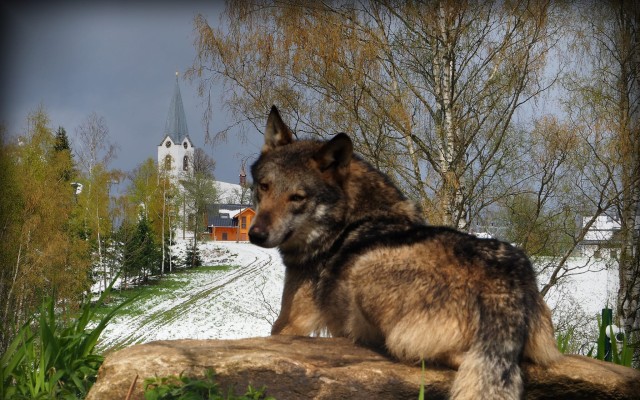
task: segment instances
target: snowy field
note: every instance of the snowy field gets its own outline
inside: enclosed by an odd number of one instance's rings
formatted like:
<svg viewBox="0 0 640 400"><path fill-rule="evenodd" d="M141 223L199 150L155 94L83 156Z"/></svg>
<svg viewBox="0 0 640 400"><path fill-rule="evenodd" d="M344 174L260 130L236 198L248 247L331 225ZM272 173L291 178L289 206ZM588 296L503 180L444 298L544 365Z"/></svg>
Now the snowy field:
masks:
<svg viewBox="0 0 640 400"><path fill-rule="evenodd" d="M276 249L265 249L246 243L224 242L206 242L201 244L201 253L204 265L232 265L229 270L172 274L167 279L181 280L177 289L144 302L136 316L116 316L105 330L98 345L99 349L119 348L133 344L153 341L188 338L195 339L234 339L269 335L272 324L279 310L284 277L284 267ZM582 335L586 336L598 328L593 321L607 303L614 304L617 291L617 271L593 264L584 273L575 275L550 292L546 300L554 312L554 323L561 325L567 320L574 320L581 315L583 322ZM569 261L570 268L584 265L588 261L583 258L576 258ZM175 249L180 256L184 255L185 242L178 242Z"/></svg>
<svg viewBox="0 0 640 400"><path fill-rule="evenodd" d="M100 339L99 348L105 349L158 340L189 338L196 339L231 339L269 335L271 327L279 309L284 277L284 268L277 250L263 249L248 243L222 242L206 242L201 244L201 253L204 265L232 265L228 271L214 271L172 275L170 279L182 279L184 284L167 296L160 296L145 303L140 315L115 317L104 331ZM178 252L184 252L184 242L178 242Z"/></svg>
<svg viewBox="0 0 640 400"><path fill-rule="evenodd" d="M550 291L545 299L549 306L554 310L562 309L562 311L593 317L601 314L601 310L606 307L615 308L616 298L619 287L618 271L614 264L605 260L596 261L585 257L572 257L567 262L567 269L571 270L571 276L565 278ZM538 281L545 280L541 276Z"/></svg>

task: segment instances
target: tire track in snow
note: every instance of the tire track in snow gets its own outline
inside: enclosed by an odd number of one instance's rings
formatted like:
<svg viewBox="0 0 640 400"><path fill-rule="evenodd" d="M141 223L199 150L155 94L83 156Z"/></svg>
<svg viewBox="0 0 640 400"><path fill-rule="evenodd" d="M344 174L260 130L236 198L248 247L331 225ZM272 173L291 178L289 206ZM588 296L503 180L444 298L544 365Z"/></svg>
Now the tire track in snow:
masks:
<svg viewBox="0 0 640 400"><path fill-rule="evenodd" d="M180 291L173 299L168 298L151 307L141 315L124 321L128 329L128 333L103 343L104 348L116 349L143 342L154 340L158 331L170 326L178 321L192 310L196 310L199 305L213 300L219 296L228 285L242 279L249 281L253 278L259 277L266 269L274 267L274 257L270 253L254 247L250 247L242 250L249 250L253 253L258 253L253 261L248 264L236 267L226 273L212 272L206 284L195 291L187 292ZM167 301L173 303L167 308Z"/></svg>
<svg viewBox="0 0 640 400"><path fill-rule="evenodd" d="M208 298L212 293L221 289L227 285L243 277L254 274L271 263L271 256L269 260L261 262L257 259L246 267L235 268L231 273L225 274L218 279L214 279L206 288L201 290L186 298L181 299L177 304L159 313L145 316L139 325L145 330L135 332L123 338L117 345L120 346L125 346L143 341L152 332L172 323L181 318L181 313L195 306L197 302Z"/></svg>

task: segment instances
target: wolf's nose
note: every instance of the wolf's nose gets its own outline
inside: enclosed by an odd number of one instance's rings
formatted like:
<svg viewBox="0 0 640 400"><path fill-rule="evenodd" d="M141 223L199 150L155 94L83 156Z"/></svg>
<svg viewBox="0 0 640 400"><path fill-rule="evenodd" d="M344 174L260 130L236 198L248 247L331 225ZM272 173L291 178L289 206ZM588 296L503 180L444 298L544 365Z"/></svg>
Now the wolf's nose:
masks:
<svg viewBox="0 0 640 400"><path fill-rule="evenodd" d="M249 236L250 242L257 245L261 245L265 243L268 237L268 235L267 231L263 229L256 225L253 225L249 230Z"/></svg>

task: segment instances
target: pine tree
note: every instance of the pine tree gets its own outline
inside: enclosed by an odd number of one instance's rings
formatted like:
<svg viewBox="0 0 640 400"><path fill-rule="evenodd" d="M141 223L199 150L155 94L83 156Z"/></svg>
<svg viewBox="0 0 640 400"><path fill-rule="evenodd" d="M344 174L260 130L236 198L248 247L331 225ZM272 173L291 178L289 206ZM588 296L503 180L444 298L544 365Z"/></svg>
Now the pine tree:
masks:
<svg viewBox="0 0 640 400"><path fill-rule="evenodd" d="M134 241L136 227L125 218L116 233L116 242L121 246L121 271L125 289L127 288L127 284L133 277L138 275L139 271L136 259L137 247Z"/></svg>
<svg viewBox="0 0 640 400"><path fill-rule="evenodd" d="M150 275L155 274L159 272L161 260L159 251L152 232L150 222L142 212L134 232L125 231L132 228L123 223L124 234L130 238L125 242L123 266L126 274L130 276L137 275L143 282L147 282Z"/></svg>
<svg viewBox="0 0 640 400"><path fill-rule="evenodd" d="M60 126L57 131L56 134L53 148L55 152L55 157L62 159L66 164L65 168L62 169L61 174L61 178L66 182L70 182L76 174L74 161L68 137L64 128Z"/></svg>
<svg viewBox="0 0 640 400"><path fill-rule="evenodd" d="M186 268L202 266L202 261L198 245L198 243L194 240L191 245L187 249L184 265Z"/></svg>
<svg viewBox="0 0 640 400"><path fill-rule="evenodd" d="M58 152L66 150L70 151L71 150L68 137L64 128L60 126L57 131L55 141L54 150Z"/></svg>

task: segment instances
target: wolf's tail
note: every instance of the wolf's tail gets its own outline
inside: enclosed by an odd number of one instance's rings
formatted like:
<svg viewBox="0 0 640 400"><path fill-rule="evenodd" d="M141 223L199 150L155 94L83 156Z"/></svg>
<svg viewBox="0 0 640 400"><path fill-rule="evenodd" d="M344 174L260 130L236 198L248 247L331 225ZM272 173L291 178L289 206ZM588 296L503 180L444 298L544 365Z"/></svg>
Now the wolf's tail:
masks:
<svg viewBox="0 0 640 400"><path fill-rule="evenodd" d="M460 365L451 389L451 398L457 400L470 399L493 399L516 400L522 398L523 386L520 365L526 340L527 316L527 311L515 305L520 302L512 296L498 295L489 295L480 300L479 328L472 346L466 353Z"/></svg>
<svg viewBox="0 0 640 400"><path fill-rule="evenodd" d="M518 362L514 362L505 354L487 353L486 349L482 349L480 345L475 345L466 355L457 372L451 391L451 399L459 400L488 399L518 400L522 397L523 385L520 367Z"/></svg>
<svg viewBox="0 0 640 400"><path fill-rule="evenodd" d="M521 298L496 294L481 299L480 303L479 328L475 342L465 355L460 365L451 390L452 398L457 400L468 399L521 399L523 392L523 382L519 363L524 359L543 365L548 365L561 357L554 340L550 311L539 294L536 293L525 302L529 307L522 307Z"/></svg>

